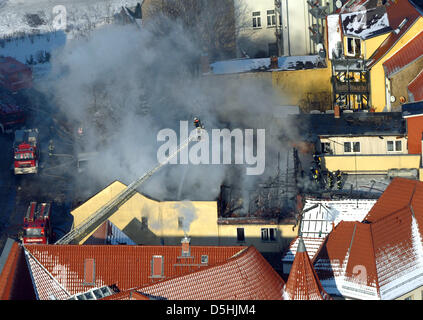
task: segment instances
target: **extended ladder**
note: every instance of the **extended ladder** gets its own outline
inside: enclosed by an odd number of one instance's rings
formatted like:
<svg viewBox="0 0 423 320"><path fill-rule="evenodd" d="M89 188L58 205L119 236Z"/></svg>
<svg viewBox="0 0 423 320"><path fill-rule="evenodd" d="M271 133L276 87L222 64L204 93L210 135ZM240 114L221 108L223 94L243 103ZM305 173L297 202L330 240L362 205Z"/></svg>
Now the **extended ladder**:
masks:
<svg viewBox="0 0 423 320"><path fill-rule="evenodd" d="M77 243L93 231L104 222L128 200L136 193L136 189L148 179L158 170L181 152L185 148L188 146L191 141L199 139L201 135L201 130L197 130L197 135L193 135L178 147L176 151L170 155L164 162L160 163L155 167L140 177L129 185L119 194L105 205L99 209L93 214L83 221L80 225L73 229L67 234L57 241L55 244L68 244Z"/></svg>

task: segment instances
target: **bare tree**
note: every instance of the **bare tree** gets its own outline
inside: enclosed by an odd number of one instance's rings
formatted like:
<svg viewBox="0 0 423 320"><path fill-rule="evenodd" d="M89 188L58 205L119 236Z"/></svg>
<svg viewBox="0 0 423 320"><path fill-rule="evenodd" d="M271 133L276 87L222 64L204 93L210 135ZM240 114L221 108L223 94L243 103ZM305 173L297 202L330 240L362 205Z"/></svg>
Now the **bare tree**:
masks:
<svg viewBox="0 0 423 320"><path fill-rule="evenodd" d="M239 31L239 24L240 18L243 14L243 10L231 0L146 0L143 5L143 15L146 25L152 25L158 36L167 34L169 26L163 17L180 23L186 32L203 53L207 53L211 61L236 57L236 38Z"/></svg>

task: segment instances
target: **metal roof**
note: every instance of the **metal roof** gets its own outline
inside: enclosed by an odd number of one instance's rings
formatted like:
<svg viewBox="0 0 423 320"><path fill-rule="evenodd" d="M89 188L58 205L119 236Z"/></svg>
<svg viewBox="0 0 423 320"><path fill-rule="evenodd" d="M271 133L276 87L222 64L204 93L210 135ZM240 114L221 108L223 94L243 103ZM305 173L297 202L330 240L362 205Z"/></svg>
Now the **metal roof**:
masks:
<svg viewBox="0 0 423 320"><path fill-rule="evenodd" d="M304 128L303 134L311 138L318 136L373 136L402 135L406 133L405 123L400 112L380 112L376 113L370 112L355 112L351 113L341 113L340 118L335 118L333 114L310 114L290 115L292 122Z"/></svg>
<svg viewBox="0 0 423 320"><path fill-rule="evenodd" d="M404 118L406 118L419 115L423 115L423 101L421 101L419 102L409 103L402 105L402 113Z"/></svg>

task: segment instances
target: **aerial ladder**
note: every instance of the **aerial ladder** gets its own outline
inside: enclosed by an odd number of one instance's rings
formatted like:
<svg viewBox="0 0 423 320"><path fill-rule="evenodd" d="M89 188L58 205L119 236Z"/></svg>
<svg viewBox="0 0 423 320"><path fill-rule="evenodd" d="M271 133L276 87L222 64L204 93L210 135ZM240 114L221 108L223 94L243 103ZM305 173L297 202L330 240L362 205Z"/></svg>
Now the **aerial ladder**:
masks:
<svg viewBox="0 0 423 320"><path fill-rule="evenodd" d="M198 141L201 137L202 131L205 127L201 125L197 126L195 123L196 129L196 134L192 135L186 140L178 146L177 150L171 154L169 156L166 160L156 165L154 168L147 172L129 185L120 193L114 198L83 221L77 227L73 229L59 240L54 243L57 244L77 244L104 222L138 191L135 190L146 181L157 171L188 146L191 141Z"/></svg>

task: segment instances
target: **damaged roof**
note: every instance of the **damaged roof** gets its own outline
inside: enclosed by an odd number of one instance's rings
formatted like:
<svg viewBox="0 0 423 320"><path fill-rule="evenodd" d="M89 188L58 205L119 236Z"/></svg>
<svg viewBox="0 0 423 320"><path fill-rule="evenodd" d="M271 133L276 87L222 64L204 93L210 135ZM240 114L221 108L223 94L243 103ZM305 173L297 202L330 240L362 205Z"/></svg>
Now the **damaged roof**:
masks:
<svg viewBox="0 0 423 320"><path fill-rule="evenodd" d="M315 114L311 113L309 114L289 115L294 123L298 123L308 130L303 130L306 139L312 140L317 136L373 136L404 135L406 131L405 124L401 112L354 112L350 113L342 112L339 118L335 118L333 113L322 114L322 113Z"/></svg>
<svg viewBox="0 0 423 320"><path fill-rule="evenodd" d="M365 40L388 32L392 30L389 21L387 12L385 6L379 6L369 9L364 8L359 8L358 11L346 13L341 14L341 23L343 30L344 34L348 36L355 36Z"/></svg>

